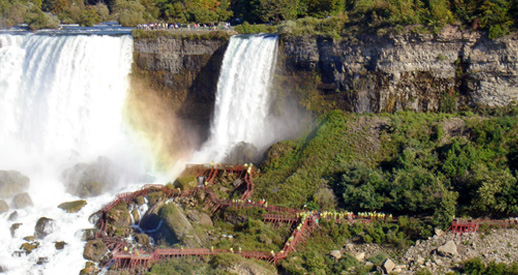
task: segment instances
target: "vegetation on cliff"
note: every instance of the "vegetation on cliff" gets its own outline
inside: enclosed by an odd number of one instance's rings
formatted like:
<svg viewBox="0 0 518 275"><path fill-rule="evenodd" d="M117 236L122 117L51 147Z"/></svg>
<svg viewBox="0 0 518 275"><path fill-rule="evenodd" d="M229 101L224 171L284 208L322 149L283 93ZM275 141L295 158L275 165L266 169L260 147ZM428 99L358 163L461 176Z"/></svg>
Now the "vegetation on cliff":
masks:
<svg viewBox="0 0 518 275"><path fill-rule="evenodd" d="M319 25L325 28L332 28L340 34L345 23L363 28L376 28L390 26L421 25L436 30L447 24L458 23L473 27L487 30L492 38L507 34L518 25L518 0L435 0L431 1L395 0L328 0L324 1L306 0L267 0L249 1L239 0L231 2L227 0L210 1L202 0L139 0L135 1L121 0L103 0L99 1L83 0L0 0L1 21L0 27L4 28L25 22L34 29L39 28L55 27L58 21L56 17L63 23L78 23L87 27L102 21L115 20L126 26L131 26L151 22L186 23L190 22L211 23L240 19L235 22L270 23L308 17L305 22L309 29ZM305 23L291 21L284 25L284 30ZM335 18L313 24L309 18Z"/></svg>
<svg viewBox="0 0 518 275"><path fill-rule="evenodd" d="M310 134L300 139L280 142L270 148L262 165L262 176L256 180L257 186L255 196L269 198L272 202L297 207L305 204L314 209L336 206L352 211L382 211L399 215L432 216L434 225L446 228L455 215L506 217L518 214L517 187L516 175L518 167L518 126L515 113L498 116L482 116L469 113L457 116L441 113L434 114L426 113L401 112L377 116L369 115L346 114L340 111L333 111L319 119L317 128Z"/></svg>

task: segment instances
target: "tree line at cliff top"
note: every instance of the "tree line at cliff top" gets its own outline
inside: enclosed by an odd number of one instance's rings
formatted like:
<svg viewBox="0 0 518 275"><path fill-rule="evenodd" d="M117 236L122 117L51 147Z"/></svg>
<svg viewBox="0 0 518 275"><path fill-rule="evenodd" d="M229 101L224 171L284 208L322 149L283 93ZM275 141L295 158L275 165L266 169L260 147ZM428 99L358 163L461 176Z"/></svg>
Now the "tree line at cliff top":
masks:
<svg viewBox="0 0 518 275"><path fill-rule="evenodd" d="M55 27L60 23L76 23L86 26L105 21L115 20L126 26L155 22L180 23L204 23L227 22L233 19L241 19L236 22L259 23L274 23L308 17L320 19L331 18L339 19L332 26L339 31L348 24L375 28L387 26L421 25L436 30L447 24L459 23L478 29L488 30L493 38L504 35L515 29L518 22L518 0L254 0L248 1L240 0L113 0L0 0L0 27L5 28L26 22L33 29Z"/></svg>

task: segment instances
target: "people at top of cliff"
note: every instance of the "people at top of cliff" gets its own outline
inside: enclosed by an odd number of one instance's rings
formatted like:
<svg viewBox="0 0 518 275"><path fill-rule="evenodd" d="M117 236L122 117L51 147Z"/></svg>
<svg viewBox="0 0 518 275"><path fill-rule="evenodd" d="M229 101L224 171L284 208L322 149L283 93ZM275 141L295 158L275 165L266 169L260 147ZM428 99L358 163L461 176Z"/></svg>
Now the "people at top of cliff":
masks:
<svg viewBox="0 0 518 275"><path fill-rule="evenodd" d="M190 24L170 23L154 23L138 24L136 29L147 30L176 30L180 29L195 30L230 30L231 26L230 22L222 22L218 23L212 23L206 24L194 23Z"/></svg>

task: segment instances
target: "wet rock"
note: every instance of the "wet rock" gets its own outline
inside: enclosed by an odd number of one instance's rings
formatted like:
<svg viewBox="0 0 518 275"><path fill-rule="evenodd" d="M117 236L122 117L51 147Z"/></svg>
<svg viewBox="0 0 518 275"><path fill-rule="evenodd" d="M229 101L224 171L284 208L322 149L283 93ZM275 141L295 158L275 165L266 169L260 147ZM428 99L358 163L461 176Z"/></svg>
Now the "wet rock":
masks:
<svg viewBox="0 0 518 275"><path fill-rule="evenodd" d="M147 195L148 203L149 206L152 207L156 205L157 203L162 202L166 200L166 194L160 191L156 191L158 192L152 192Z"/></svg>
<svg viewBox="0 0 518 275"><path fill-rule="evenodd" d="M155 230L159 226L161 219L158 213L159 213L160 208L162 207L164 203L160 201L160 203L154 205L146 211L146 212L141 219L140 225L143 230Z"/></svg>
<svg viewBox="0 0 518 275"><path fill-rule="evenodd" d="M140 219L140 215L137 209L133 209L131 212L133 219L136 225L137 224L138 224Z"/></svg>
<svg viewBox="0 0 518 275"><path fill-rule="evenodd" d="M197 247L201 245L201 240L197 235L192 225L186 217L182 209L177 205L173 203L170 203L163 206L160 211L165 221L165 225L171 230L173 231L178 240L179 240L185 245L189 247Z"/></svg>
<svg viewBox="0 0 518 275"><path fill-rule="evenodd" d="M177 187L181 188L182 190L187 189L193 188L197 186L198 182L196 178L192 175L187 175L189 176L184 176L178 177L174 184Z"/></svg>
<svg viewBox="0 0 518 275"><path fill-rule="evenodd" d="M26 192L19 194L14 197L12 203L14 207L15 208L20 209L28 207L33 206L33 204L32 200L27 192Z"/></svg>
<svg viewBox="0 0 518 275"><path fill-rule="evenodd" d="M72 167L65 170L62 174L62 176L67 192L82 198L97 196L112 189L118 182L120 169L111 161L105 157L99 157L96 162L88 163L79 163Z"/></svg>
<svg viewBox="0 0 518 275"><path fill-rule="evenodd" d="M85 259L90 260L95 262L99 262L104 254L108 251L105 245L101 240L97 239L95 240L88 241L85 247L83 255Z"/></svg>
<svg viewBox="0 0 518 275"><path fill-rule="evenodd" d="M8 198L12 197L17 194L27 191L29 187L30 183L30 179L26 176L17 171L12 170L8 171L0 170L0 198Z"/></svg>
<svg viewBox="0 0 518 275"><path fill-rule="evenodd" d="M35 228L35 232L34 237L37 239L42 239L53 232L55 228L56 223L55 220L49 218L43 217L37 221Z"/></svg>
<svg viewBox="0 0 518 275"><path fill-rule="evenodd" d="M146 200L143 196L138 196L137 198L136 196L135 202L140 206L144 204L145 204Z"/></svg>
<svg viewBox="0 0 518 275"><path fill-rule="evenodd" d="M15 223L11 225L10 229L11 237L15 237L16 230L23 224L21 223Z"/></svg>
<svg viewBox="0 0 518 275"><path fill-rule="evenodd" d="M18 213L19 212L15 211L11 213L8 218L9 221L15 221L18 217Z"/></svg>
<svg viewBox="0 0 518 275"><path fill-rule="evenodd" d="M454 241L453 240L449 240L443 245L437 248L437 252L442 256L452 257L457 256L458 256L457 247Z"/></svg>
<svg viewBox="0 0 518 275"><path fill-rule="evenodd" d="M58 205L58 208L65 210L68 213L76 213L84 207L87 203L85 200L76 200L78 201L65 202Z"/></svg>
<svg viewBox="0 0 518 275"><path fill-rule="evenodd" d="M151 237L146 234L141 233L143 234L138 234L134 237L136 242L139 244L144 245L149 245L151 242Z"/></svg>
<svg viewBox="0 0 518 275"><path fill-rule="evenodd" d="M342 254L340 250L332 250L330 253L331 256L336 260L340 260L342 258Z"/></svg>
<svg viewBox="0 0 518 275"><path fill-rule="evenodd" d="M260 156L259 152L256 147L252 144L244 142L240 142L232 148L227 156L223 161L225 163L241 164L244 163L258 162L261 156Z"/></svg>
<svg viewBox="0 0 518 275"><path fill-rule="evenodd" d="M108 212L106 216L109 227L108 233L114 235L124 236L128 236L131 230L129 227L132 222L130 213L127 207L119 205Z"/></svg>
<svg viewBox="0 0 518 275"><path fill-rule="evenodd" d="M39 257L37 263L38 265L42 265L48 263L49 261L47 257Z"/></svg>
<svg viewBox="0 0 518 275"><path fill-rule="evenodd" d="M55 242L55 246L56 250L60 250L64 249L65 245L67 245L67 243L63 241L57 241L59 242Z"/></svg>
<svg viewBox="0 0 518 275"><path fill-rule="evenodd" d="M8 206L7 202L3 201L5 200L0 200L0 214L8 211L9 210L9 206Z"/></svg>
<svg viewBox="0 0 518 275"><path fill-rule="evenodd" d="M382 266L385 273L386 274L390 274L393 270L395 267L395 265L393 261L389 259L386 259Z"/></svg>
<svg viewBox="0 0 518 275"><path fill-rule="evenodd" d="M95 274L98 269L96 267L95 263L91 262L86 262L85 267L80 271L80 275Z"/></svg>
<svg viewBox="0 0 518 275"><path fill-rule="evenodd" d="M34 240L34 236L27 236L23 238L25 241L29 242L33 242Z"/></svg>
<svg viewBox="0 0 518 275"><path fill-rule="evenodd" d="M20 247L21 250L26 252L26 254L30 254L33 250L39 247L40 243L38 242L26 242L28 243L23 243Z"/></svg>
<svg viewBox="0 0 518 275"><path fill-rule="evenodd" d="M87 241L95 239L95 229L91 228L87 229L82 229L80 233L81 239L83 241Z"/></svg>

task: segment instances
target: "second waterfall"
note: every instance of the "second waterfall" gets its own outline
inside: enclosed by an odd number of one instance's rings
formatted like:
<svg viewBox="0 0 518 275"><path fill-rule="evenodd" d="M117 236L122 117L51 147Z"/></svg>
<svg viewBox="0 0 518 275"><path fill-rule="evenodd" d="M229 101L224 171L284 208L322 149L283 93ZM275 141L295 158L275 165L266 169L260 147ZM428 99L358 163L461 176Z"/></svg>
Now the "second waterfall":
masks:
<svg viewBox="0 0 518 275"><path fill-rule="evenodd" d="M195 155L193 160L198 162L223 161L234 147L239 143L244 142L255 146L258 150L262 150L277 139L275 132L271 128L268 117L271 103L270 90L271 82L277 56L278 37L274 35L240 35L231 38L224 57L218 82L214 113L212 121L209 139Z"/></svg>

